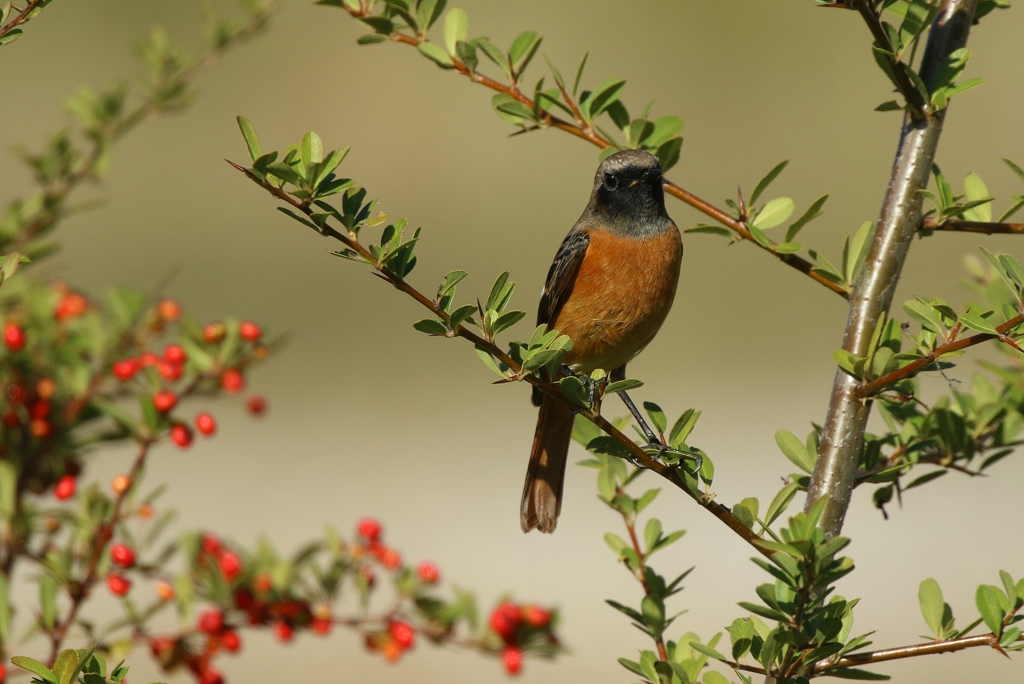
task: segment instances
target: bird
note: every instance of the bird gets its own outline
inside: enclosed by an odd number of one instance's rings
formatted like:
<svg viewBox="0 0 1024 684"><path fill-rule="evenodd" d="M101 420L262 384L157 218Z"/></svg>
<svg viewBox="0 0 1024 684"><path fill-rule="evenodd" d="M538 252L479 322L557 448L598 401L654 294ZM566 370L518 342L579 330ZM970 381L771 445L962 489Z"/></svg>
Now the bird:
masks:
<svg viewBox="0 0 1024 684"><path fill-rule="evenodd" d="M597 168L589 203L560 246L548 272L540 299L537 322L570 337L573 344L564 362L574 373L587 376L599 368L615 380L625 378L625 365L647 347L662 326L672 306L678 283L683 250L680 232L665 209L662 169L657 156L640 149L625 149L608 156ZM570 405L533 387L532 402L540 408L521 504L522 531L554 532L560 510L569 447L575 414Z"/></svg>

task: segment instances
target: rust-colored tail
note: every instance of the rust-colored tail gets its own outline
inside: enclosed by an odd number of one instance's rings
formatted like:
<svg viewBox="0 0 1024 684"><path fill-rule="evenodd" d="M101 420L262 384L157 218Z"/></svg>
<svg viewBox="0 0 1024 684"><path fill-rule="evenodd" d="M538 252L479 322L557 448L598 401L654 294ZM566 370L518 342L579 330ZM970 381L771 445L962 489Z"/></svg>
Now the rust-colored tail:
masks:
<svg viewBox="0 0 1024 684"><path fill-rule="evenodd" d="M574 418L571 407L564 403L545 395L540 406L539 416L521 503L521 525L524 533L536 528L543 533L554 532L561 506L561 500L569 446L572 434Z"/></svg>

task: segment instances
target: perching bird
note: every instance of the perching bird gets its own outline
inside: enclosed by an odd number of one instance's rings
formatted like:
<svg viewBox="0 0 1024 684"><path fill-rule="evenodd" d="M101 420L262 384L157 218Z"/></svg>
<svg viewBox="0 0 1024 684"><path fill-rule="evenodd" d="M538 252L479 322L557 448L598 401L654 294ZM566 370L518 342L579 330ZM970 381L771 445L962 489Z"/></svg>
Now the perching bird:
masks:
<svg viewBox="0 0 1024 684"><path fill-rule="evenodd" d="M564 362L575 372L587 375L600 367L616 379L625 378L625 365L651 342L666 318L675 296L683 251L680 232L666 212L659 159L646 151L630 149L613 154L598 166L590 202L561 245L550 268L539 304L538 322L569 336L574 344ZM569 445L575 416L570 405L534 389L533 401L540 409L521 505L521 525L525 533L537 529L545 533L554 532L559 514Z"/></svg>

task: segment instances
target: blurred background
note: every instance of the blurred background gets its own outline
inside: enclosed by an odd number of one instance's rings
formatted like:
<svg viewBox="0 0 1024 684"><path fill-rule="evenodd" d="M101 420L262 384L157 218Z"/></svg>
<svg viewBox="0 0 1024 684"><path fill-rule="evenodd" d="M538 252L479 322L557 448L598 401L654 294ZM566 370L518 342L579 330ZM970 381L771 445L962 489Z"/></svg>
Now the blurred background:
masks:
<svg viewBox="0 0 1024 684"><path fill-rule="evenodd" d="M387 539L411 561L434 560L447 580L474 590L485 607L509 590L518 599L560 606L569 654L555 664L527 661L522 682L630 680L615 661L649 645L604 599L638 604L639 589L601 541L620 521L595 498L594 471L571 467L559 530L552 536L520 533L517 508L536 417L525 386L497 386L466 344L424 337L410 327L424 312L355 265L326 255L332 245L273 210L273 201L222 161L247 157L233 117L243 113L256 124L265 149L280 149L315 129L328 147L353 146L341 170L383 200L379 208L424 229L412 282L430 291L451 268L471 272L459 294L485 294L496 274L507 268L520 286L512 303L534 315L536 298L556 247L588 201L598 150L555 130L518 136L490 110L490 92L434 65L404 45L356 46L362 28L339 9L286 0L266 35L228 56L198 81L202 96L187 114L142 125L116 148L102 208L67 220L60 235L65 250L45 268L94 295L115 285L147 290L170 268L178 272L166 291L201 323L233 312L291 336L288 348L250 377L250 387L270 400L268 416L253 422L240 406L219 413L219 437L182 452L167 446L150 462L149 483L170 482L164 505L180 509L180 528L209 528L248 545L263 534L288 551L321 532L326 521L348 531L365 514L383 520ZM655 99L654 115L675 114L685 118L683 157L670 178L718 205L740 185L748 192L778 160L792 160L769 194L793 196L800 212L819 195L831 193L825 216L806 228L801 241L838 261L844 236L877 215L899 133L899 115L871 111L891 96L888 82L870 58L868 32L854 13L816 9L812 3L741 0L624 3L463 0L473 36L486 35L503 48L523 29L545 36L541 50L567 75L589 50L585 87L612 76L628 79L624 100L635 114ZM768 501L792 467L773 442L780 427L802 436L823 419L847 308L839 297L749 245L694 234L685 238L686 256L676 306L659 338L629 370L647 383L633 398L657 401L674 417L689 406L704 410L692 440L715 459L718 500L729 505L750 494ZM886 522L859 489L845 529L859 570L839 585L846 597L862 597L855 633L876 629L876 648L916 643L926 628L916 602L919 581L935 576L963 625L975 615L974 588L997 580L998 569L1024 574L1024 553L1007 520L1018 518L1024 463L1015 456L998 465L988 479L949 477L909 494ZM0 148L39 148L49 134L71 123L61 104L78 86L133 76L132 42L160 23L179 41L196 44L203 6L191 0L87 0L53 3L0 58ZM1019 8L990 16L972 34L968 77L982 75L985 85L954 100L937 159L958 191L967 172L979 172L996 198L996 215L1021 188L999 157L1024 162L1024 81L1019 52L1024 16ZM366 653L355 637L340 630L326 640L304 636L288 647L274 644L269 634L247 635L242 657L220 660L229 679L413 682L501 680L500 663L422 644L396 667ZM653 563L665 574L697 565L673 607L690 610L671 629L709 637L737 617L765 575L748 561L750 550L680 493L665 490L651 511L688 535ZM1024 254L1024 238L942 234L915 243L895 301L921 294L963 303L963 257L979 246ZM964 681L1020 682L1023 666L985 649L879 666L902 682ZM4 202L30 190L29 175L11 154L0 167ZM87 474L105 482L128 466L129 453L100 455ZM141 652L131 662L135 683L163 677ZM670 197L669 211L683 229L704 218ZM968 359L951 377L967 379L975 364ZM942 378L925 378L925 391L942 392ZM527 81L539 79L544 61L537 56Z"/></svg>

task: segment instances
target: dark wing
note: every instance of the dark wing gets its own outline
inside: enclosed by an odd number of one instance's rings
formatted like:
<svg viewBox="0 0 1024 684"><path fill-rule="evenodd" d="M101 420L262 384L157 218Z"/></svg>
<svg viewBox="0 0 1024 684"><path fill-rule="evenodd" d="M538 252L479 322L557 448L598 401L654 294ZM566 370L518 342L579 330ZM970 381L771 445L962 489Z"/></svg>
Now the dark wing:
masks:
<svg viewBox="0 0 1024 684"><path fill-rule="evenodd" d="M590 238L587 230L574 228L563 241L549 270L539 305L537 323L549 325L556 319L562 307L571 294L581 264L589 246ZM543 396L539 389L533 388L532 401L535 406L540 406Z"/></svg>
<svg viewBox="0 0 1024 684"><path fill-rule="evenodd" d="M590 240L588 231L584 229L574 229L567 236L560 247L549 270L543 290L538 310L537 325L553 323L572 291L580 265L588 248Z"/></svg>

